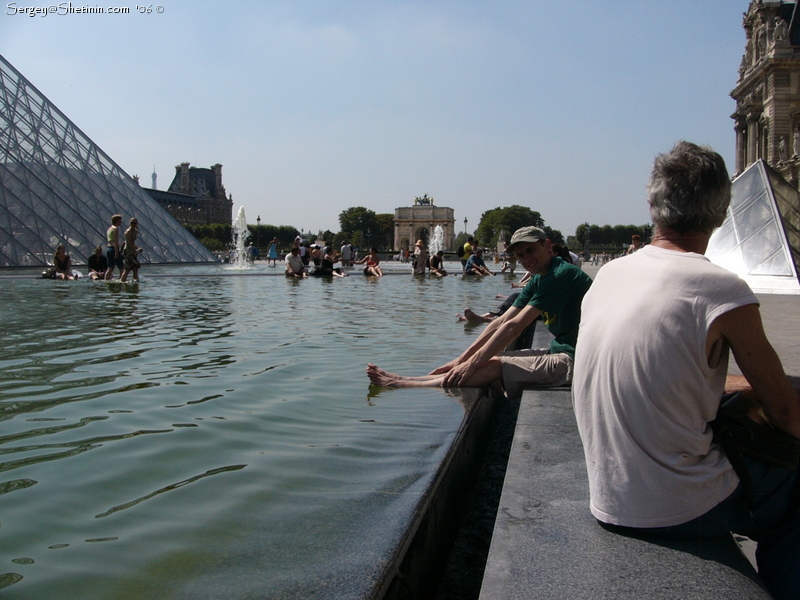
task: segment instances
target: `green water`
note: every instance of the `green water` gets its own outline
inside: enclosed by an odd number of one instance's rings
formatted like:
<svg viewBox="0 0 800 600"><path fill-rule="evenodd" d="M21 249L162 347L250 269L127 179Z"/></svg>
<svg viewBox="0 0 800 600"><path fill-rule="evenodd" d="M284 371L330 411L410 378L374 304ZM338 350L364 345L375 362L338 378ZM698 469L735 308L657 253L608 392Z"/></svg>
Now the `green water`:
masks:
<svg viewBox="0 0 800 600"><path fill-rule="evenodd" d="M342 280L286 280L262 264L243 275L222 267L144 269L142 284L49 281L20 277L0 277L0 597L14 599L233 598L358 598L374 583L460 424L464 409L461 398L436 390L371 390L364 371L367 361L408 374L421 374L452 357L480 331L455 322L454 314L468 304L482 311L495 306L494 293L508 293L508 280L415 279L405 273L372 280L358 274Z"/></svg>

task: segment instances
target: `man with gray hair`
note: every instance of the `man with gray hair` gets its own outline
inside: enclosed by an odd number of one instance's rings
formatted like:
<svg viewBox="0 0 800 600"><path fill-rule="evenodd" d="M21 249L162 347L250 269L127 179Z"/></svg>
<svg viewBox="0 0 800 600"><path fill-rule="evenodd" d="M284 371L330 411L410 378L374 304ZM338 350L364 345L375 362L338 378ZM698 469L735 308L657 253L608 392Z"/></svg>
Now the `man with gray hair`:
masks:
<svg viewBox="0 0 800 600"><path fill-rule="evenodd" d="M410 377L390 373L371 364L367 368L368 376L374 384L391 387L479 387L501 379L508 396L518 396L525 385L569 385L572 378L572 366L579 321L581 301L592 280L581 270L550 253L552 244L543 230L537 227L525 227L515 231L507 250L514 253L518 261L532 276L515 302L503 315L489 323L479 337L458 357L424 376ZM505 348L540 316L555 338L549 348L504 352Z"/></svg>
<svg viewBox="0 0 800 600"><path fill-rule="evenodd" d="M800 587L800 517L796 506L788 513L798 473L744 457L753 492L749 494L720 446L713 441L710 423L716 417L723 391L743 391L757 400L771 425L795 436L800 436L800 401L763 331L757 299L742 278L710 262L704 255L712 231L723 222L730 201L731 185L723 158L712 149L681 141L668 153L656 158L648 189L648 200L655 231L651 245L601 268L583 302L573 384L573 401L589 474L591 512L604 525L662 536L692 538L717 536L733 531L757 540L759 573L776 599L798 598ZM727 376L729 347L745 378Z"/></svg>

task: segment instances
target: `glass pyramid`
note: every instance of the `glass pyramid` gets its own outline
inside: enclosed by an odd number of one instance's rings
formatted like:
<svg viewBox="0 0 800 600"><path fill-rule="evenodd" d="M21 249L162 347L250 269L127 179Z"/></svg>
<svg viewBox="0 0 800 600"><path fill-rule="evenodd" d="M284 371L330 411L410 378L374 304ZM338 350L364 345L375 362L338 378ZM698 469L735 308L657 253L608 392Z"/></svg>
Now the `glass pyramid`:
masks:
<svg viewBox="0 0 800 600"><path fill-rule="evenodd" d="M754 291L763 292L800 294L798 275L800 236L800 194L778 173L763 161L759 160L751 165L743 174L733 181L731 203L725 221L712 235L706 254L711 261L741 276Z"/></svg>
<svg viewBox="0 0 800 600"><path fill-rule="evenodd" d="M0 54L0 267L44 266L50 261L57 245L63 242L74 264L84 264L98 244L105 248L106 232L113 214L123 214L123 225L126 229L129 219L135 216L139 223L139 245L145 249L139 260L143 263L180 263L217 262L216 258L152 198L11 65Z"/></svg>

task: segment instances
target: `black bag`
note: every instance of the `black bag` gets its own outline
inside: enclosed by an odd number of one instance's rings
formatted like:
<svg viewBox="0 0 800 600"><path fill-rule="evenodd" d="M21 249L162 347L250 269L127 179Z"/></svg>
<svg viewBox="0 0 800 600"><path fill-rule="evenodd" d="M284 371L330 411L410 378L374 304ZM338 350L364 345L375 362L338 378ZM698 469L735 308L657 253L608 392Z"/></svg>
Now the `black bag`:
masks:
<svg viewBox="0 0 800 600"><path fill-rule="evenodd" d="M747 416L748 406L752 401L739 392L724 396L716 419L711 423L714 433L714 440L721 446L728 456L735 453L750 456L768 464L779 466L789 470L796 469L800 460L800 439L766 424L756 423Z"/></svg>
<svg viewBox="0 0 800 600"><path fill-rule="evenodd" d="M753 485L742 457L746 455L765 463L789 470L796 470L800 461L800 439L766 424L757 423L748 417L748 407L753 401L740 392L724 395L716 418L711 424L714 433L713 440L721 446L742 484L748 499L749 512L754 513L753 492ZM786 522L800 507L800 477L796 476L791 498L782 522Z"/></svg>
<svg viewBox="0 0 800 600"><path fill-rule="evenodd" d="M42 278L52 279L56 278L56 268L54 267L49 267L49 268L43 271L41 277L42 275Z"/></svg>

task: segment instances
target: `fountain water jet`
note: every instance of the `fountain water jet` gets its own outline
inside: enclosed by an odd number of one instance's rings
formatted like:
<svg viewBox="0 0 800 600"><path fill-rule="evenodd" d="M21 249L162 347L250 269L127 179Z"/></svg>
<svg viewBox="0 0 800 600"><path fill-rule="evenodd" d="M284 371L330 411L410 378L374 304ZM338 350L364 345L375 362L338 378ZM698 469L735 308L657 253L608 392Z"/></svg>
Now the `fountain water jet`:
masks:
<svg viewBox="0 0 800 600"><path fill-rule="evenodd" d="M251 235L247 227L244 207L241 206L238 211L236 220L233 225L233 237L230 262L236 268L241 269L245 269L249 267L247 260L245 242Z"/></svg>
<svg viewBox="0 0 800 600"><path fill-rule="evenodd" d="M444 251L444 236L443 229L440 225L436 225L434 229L433 234L430 240L429 247L429 255L435 255L439 251Z"/></svg>

